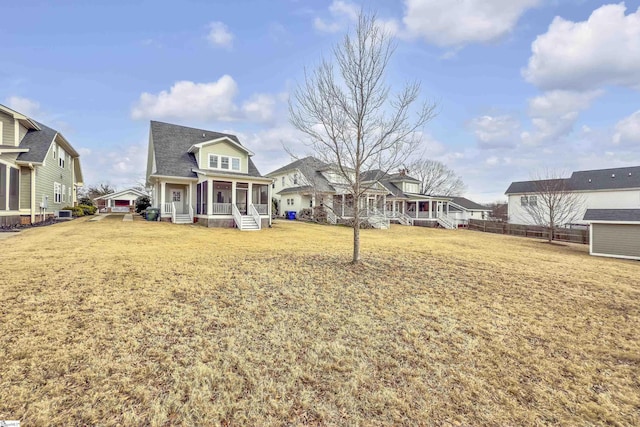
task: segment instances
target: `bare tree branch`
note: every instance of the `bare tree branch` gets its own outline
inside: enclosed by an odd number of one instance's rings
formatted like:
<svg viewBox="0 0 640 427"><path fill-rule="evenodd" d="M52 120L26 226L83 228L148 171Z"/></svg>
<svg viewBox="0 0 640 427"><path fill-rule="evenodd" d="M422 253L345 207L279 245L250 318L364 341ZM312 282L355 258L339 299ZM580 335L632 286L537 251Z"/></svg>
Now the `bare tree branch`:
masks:
<svg viewBox="0 0 640 427"><path fill-rule="evenodd" d="M385 80L387 69L395 48L392 38L376 21L375 14L368 15L361 12L354 33L348 34L333 50L333 62L324 58L313 72L305 71L304 83L295 90L289 105L291 124L307 136L306 144L319 160L332 165L348 184L348 190L355 202L374 184L363 181L362 174L369 170L380 169L385 173L400 168L421 142L420 129L435 116L435 105L427 102L416 106L421 88L418 82L409 84L394 96ZM360 261L359 230L362 220L355 208L353 263Z"/></svg>
<svg viewBox="0 0 640 427"><path fill-rule="evenodd" d="M462 194L465 190L466 186L462 180L456 173L441 162L435 160L425 159L417 159L409 163L407 167L411 175L421 181L420 192L424 194L447 196L457 196Z"/></svg>

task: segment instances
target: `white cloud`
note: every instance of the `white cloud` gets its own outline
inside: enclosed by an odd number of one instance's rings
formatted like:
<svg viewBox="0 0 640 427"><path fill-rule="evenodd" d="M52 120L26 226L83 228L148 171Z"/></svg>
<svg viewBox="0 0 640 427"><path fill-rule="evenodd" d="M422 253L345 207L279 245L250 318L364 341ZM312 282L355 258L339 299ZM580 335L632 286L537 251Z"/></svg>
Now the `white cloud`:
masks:
<svg viewBox="0 0 640 427"><path fill-rule="evenodd" d="M272 120L274 116L277 101L274 96L266 94L255 94L248 100L243 103L242 110L248 119L258 121L266 122Z"/></svg>
<svg viewBox="0 0 640 427"><path fill-rule="evenodd" d="M212 119L222 121L233 121L237 115L237 108L233 101L238 91L237 84L231 76L225 74L216 81L208 83L196 83L189 81L178 81L167 91L162 91L158 94L142 93L131 114L133 119L188 118L199 120Z"/></svg>
<svg viewBox="0 0 640 427"><path fill-rule="evenodd" d="M443 47L451 47L460 46L471 43L485 43L494 41L508 34L513 30L521 16L529 9L539 4L541 0L460 0L453 2L438 0L405 0L405 12L403 20L409 35L423 38L428 42Z"/></svg>
<svg viewBox="0 0 640 427"><path fill-rule="evenodd" d="M621 120L616 124L612 140L614 145L621 146L633 146L637 147L640 142L640 110Z"/></svg>
<svg viewBox="0 0 640 427"><path fill-rule="evenodd" d="M220 21L216 21L209 24L209 32L207 36L207 40L214 46L226 48L231 49L233 45L234 36L229 30L226 24Z"/></svg>
<svg viewBox="0 0 640 427"><path fill-rule="evenodd" d="M132 186L144 180L146 167L147 147L147 141L126 145L120 145L107 148L94 149L94 150L84 147L78 148L83 173L84 181L86 186L95 185L101 183L108 183L120 189Z"/></svg>
<svg viewBox="0 0 640 427"><path fill-rule="evenodd" d="M549 92L529 100L529 114L534 128L532 132L526 131L521 134L522 142L527 145L535 146L547 143L554 142L572 132L580 112L589 108L595 98L601 95L603 91L576 92L558 90Z"/></svg>
<svg viewBox="0 0 640 427"><path fill-rule="evenodd" d="M487 115L471 119L470 126L478 142L480 148L484 149L503 148L511 148L516 146L518 141L518 132L520 125L518 120L508 115L495 116Z"/></svg>
<svg viewBox="0 0 640 427"><path fill-rule="evenodd" d="M330 19L326 20L320 17L316 17L313 23L316 30L327 33L335 33L346 30L349 25L357 22L361 8L358 4L340 0L334 0L331 4L328 9L330 15ZM394 19L390 19L376 18L376 25L381 29L391 35L399 34L401 30L399 22Z"/></svg>
<svg viewBox="0 0 640 427"><path fill-rule="evenodd" d="M640 9L626 16L624 3L602 6L594 11L587 21L573 22L556 16L545 34L538 36L532 45L532 55L523 74L526 80L545 90L554 89L586 90L598 88L604 85L618 85L640 89Z"/></svg>
<svg viewBox="0 0 640 427"><path fill-rule="evenodd" d="M8 107L16 111L29 117L37 118L38 115L42 115L43 113L38 102L27 98L16 96L11 96L5 99L5 103Z"/></svg>

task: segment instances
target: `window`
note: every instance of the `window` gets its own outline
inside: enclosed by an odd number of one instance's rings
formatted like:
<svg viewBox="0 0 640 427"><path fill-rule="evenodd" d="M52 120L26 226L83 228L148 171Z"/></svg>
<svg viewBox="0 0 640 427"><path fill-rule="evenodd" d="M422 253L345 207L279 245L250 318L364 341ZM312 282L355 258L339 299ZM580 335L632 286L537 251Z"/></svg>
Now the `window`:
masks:
<svg viewBox="0 0 640 427"><path fill-rule="evenodd" d="M521 206L527 206L528 204L528 197L526 196L521 196Z"/></svg>
<svg viewBox="0 0 640 427"><path fill-rule="evenodd" d="M72 189L70 186L68 189L68 201L70 202L74 201L72 199Z"/></svg>
<svg viewBox="0 0 640 427"><path fill-rule="evenodd" d="M533 195L531 196L529 196L528 202L530 206L537 206L537 196Z"/></svg>
<svg viewBox="0 0 640 427"><path fill-rule="evenodd" d="M210 154L209 157L209 168L213 169L217 169L218 167L218 156L216 155Z"/></svg>
<svg viewBox="0 0 640 427"><path fill-rule="evenodd" d="M19 176L20 174L19 169L13 168L9 168L9 210L19 210Z"/></svg>
<svg viewBox="0 0 640 427"><path fill-rule="evenodd" d="M232 170L236 171L240 171L240 159L238 158L232 158Z"/></svg>
<svg viewBox="0 0 640 427"><path fill-rule="evenodd" d="M0 210L6 210L6 196L7 198L6 191L7 169L6 165L0 163Z"/></svg>
<svg viewBox="0 0 640 427"><path fill-rule="evenodd" d="M56 144L54 142L52 150L53 155L53 159L56 159L57 153L58 148Z"/></svg>
<svg viewBox="0 0 640 427"><path fill-rule="evenodd" d="M66 187L63 183L61 193L62 201L63 203L66 202Z"/></svg>
<svg viewBox="0 0 640 427"><path fill-rule="evenodd" d="M62 168L66 167L65 166L66 153L65 152L60 146L59 151L58 157L59 165Z"/></svg>
<svg viewBox="0 0 640 427"><path fill-rule="evenodd" d="M61 184L56 182L54 182L54 203L58 203L57 204L61 203Z"/></svg>
<svg viewBox="0 0 640 427"><path fill-rule="evenodd" d="M283 176L281 180L281 184L284 188L285 182L285 177Z"/></svg>
<svg viewBox="0 0 640 427"><path fill-rule="evenodd" d="M229 168L229 157L221 157L221 163L220 168L226 170L230 169Z"/></svg>
<svg viewBox="0 0 640 427"><path fill-rule="evenodd" d="M295 173L293 179L294 186L295 185L299 184L298 183L298 175L299 174Z"/></svg>
<svg viewBox="0 0 640 427"><path fill-rule="evenodd" d="M181 197L182 193L181 191L172 191L172 201L175 202L179 202L181 201Z"/></svg>

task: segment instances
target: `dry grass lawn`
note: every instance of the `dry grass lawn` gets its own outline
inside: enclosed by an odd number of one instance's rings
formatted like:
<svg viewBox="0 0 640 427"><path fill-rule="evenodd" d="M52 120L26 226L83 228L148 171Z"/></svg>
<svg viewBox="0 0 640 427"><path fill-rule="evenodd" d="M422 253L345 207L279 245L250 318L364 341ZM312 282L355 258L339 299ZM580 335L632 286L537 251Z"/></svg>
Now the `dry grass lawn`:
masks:
<svg viewBox="0 0 640 427"><path fill-rule="evenodd" d="M261 232L108 220L91 223L85 219L37 229L3 240L0 285L0 419L21 419L24 425L449 425L640 425L640 263L588 256L587 247L550 245L537 241L465 231L452 231L394 226L390 231L368 230L362 231L364 266L350 267L350 229L282 221Z"/></svg>

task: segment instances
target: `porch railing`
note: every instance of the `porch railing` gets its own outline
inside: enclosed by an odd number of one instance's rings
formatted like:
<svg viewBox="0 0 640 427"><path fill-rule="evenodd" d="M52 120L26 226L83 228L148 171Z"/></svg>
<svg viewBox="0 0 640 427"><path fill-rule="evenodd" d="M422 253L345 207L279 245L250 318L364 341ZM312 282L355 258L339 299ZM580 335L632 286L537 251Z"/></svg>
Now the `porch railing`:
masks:
<svg viewBox="0 0 640 427"><path fill-rule="evenodd" d="M212 210L214 215L217 214L222 214L227 215L232 214L232 204L230 203L213 203L212 206Z"/></svg>
<svg viewBox="0 0 640 427"><path fill-rule="evenodd" d="M238 229L242 230L242 216L239 210L236 205L232 204L232 212L234 220Z"/></svg>
<svg viewBox="0 0 640 427"><path fill-rule="evenodd" d="M252 206L254 206L260 215L267 215L268 213L268 205L266 204L255 204Z"/></svg>
<svg viewBox="0 0 640 427"><path fill-rule="evenodd" d="M171 202L165 202L164 205L163 212L161 213L166 214L171 214L173 209L173 203Z"/></svg>
<svg viewBox="0 0 640 427"><path fill-rule="evenodd" d="M257 225L259 230L261 229L261 221L260 214L255 205L251 204L249 206L249 212L248 212L253 218Z"/></svg>
<svg viewBox="0 0 640 427"><path fill-rule="evenodd" d="M327 222L335 225L337 222L337 218L335 214L332 210L327 210Z"/></svg>

